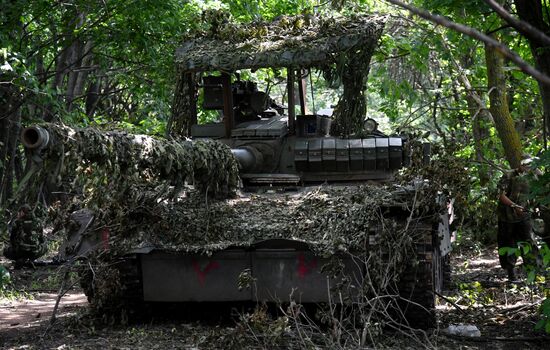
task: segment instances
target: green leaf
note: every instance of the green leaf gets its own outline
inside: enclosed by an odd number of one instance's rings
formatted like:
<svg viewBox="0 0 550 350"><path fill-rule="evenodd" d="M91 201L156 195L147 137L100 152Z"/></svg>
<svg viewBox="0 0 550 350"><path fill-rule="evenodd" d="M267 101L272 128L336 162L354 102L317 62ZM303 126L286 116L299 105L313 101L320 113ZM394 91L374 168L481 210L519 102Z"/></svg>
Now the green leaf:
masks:
<svg viewBox="0 0 550 350"><path fill-rule="evenodd" d="M4 288L9 284L11 280L10 275L8 271L4 266L0 265L0 290Z"/></svg>
<svg viewBox="0 0 550 350"><path fill-rule="evenodd" d="M533 270L529 272L527 278L527 282L528 284L532 284L535 280L536 276L536 274L534 270Z"/></svg>

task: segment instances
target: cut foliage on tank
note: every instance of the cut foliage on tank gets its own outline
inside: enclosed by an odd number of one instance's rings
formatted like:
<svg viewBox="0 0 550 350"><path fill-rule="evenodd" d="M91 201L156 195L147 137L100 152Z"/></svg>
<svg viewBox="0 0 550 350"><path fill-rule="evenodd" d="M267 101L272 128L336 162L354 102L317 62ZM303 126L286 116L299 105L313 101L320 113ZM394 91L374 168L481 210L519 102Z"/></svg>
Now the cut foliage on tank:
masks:
<svg viewBox="0 0 550 350"><path fill-rule="evenodd" d="M365 327L406 323L418 329L435 325L435 295L442 288L444 277L443 263L450 250L449 210L446 198L425 180L396 181L395 174L410 163L411 156L429 162L429 146L413 147L408 137L380 132L377 121L366 116L365 90L370 58L382 33L384 16L321 19L308 15L280 18L277 22L237 25L225 20L188 40L176 54L178 78L170 127L173 138L165 139L89 128L79 129L47 124L25 128L21 140L33 155L33 170L21 187L13 208L38 202L36 190L48 182L71 194L57 207L58 233L67 237L60 254L71 261L80 261L81 282L94 309L123 319L156 302L289 302L337 304L360 308L359 321ZM318 114L306 104L307 78L316 68L343 84L343 94L332 116ZM242 69L278 68L286 71L286 102L274 99L253 80L243 78ZM220 121L198 124L198 110L215 111ZM225 37L229 26L237 35Z"/></svg>

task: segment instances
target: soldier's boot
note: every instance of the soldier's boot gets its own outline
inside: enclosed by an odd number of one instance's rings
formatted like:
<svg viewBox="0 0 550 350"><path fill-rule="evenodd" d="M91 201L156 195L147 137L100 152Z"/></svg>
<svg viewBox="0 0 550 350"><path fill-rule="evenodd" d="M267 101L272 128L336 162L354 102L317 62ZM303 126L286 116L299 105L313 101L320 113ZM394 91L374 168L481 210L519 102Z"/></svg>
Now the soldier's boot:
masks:
<svg viewBox="0 0 550 350"><path fill-rule="evenodd" d="M16 260L17 258L13 248L11 245L8 245L8 246L4 248L3 253L4 256L8 259L12 260Z"/></svg>
<svg viewBox="0 0 550 350"><path fill-rule="evenodd" d="M511 267L507 269L508 279L509 282L513 283L517 283L518 281L513 267Z"/></svg>

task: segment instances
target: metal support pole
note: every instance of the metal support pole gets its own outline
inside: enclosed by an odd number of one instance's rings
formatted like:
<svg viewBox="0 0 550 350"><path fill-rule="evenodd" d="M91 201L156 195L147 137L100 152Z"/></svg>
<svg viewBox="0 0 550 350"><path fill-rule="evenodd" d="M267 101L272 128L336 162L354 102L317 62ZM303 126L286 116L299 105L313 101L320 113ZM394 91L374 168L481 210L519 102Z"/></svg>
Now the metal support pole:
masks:
<svg viewBox="0 0 550 350"><path fill-rule="evenodd" d="M233 101L231 85L231 79L230 74L226 73L222 73L221 78L222 76L222 84L223 96L224 110L223 108L225 131L225 135L227 138L231 137L231 132L234 127L234 118Z"/></svg>
<svg viewBox="0 0 550 350"><path fill-rule="evenodd" d="M301 112L302 116L307 114L307 106L306 93L307 89L306 72L308 72L304 69L300 69L300 80L298 85L299 89L299 95Z"/></svg>
<svg viewBox="0 0 550 350"><path fill-rule="evenodd" d="M292 67L287 67L287 82L288 104L288 125L290 135L295 133L295 92L294 87L295 73Z"/></svg>

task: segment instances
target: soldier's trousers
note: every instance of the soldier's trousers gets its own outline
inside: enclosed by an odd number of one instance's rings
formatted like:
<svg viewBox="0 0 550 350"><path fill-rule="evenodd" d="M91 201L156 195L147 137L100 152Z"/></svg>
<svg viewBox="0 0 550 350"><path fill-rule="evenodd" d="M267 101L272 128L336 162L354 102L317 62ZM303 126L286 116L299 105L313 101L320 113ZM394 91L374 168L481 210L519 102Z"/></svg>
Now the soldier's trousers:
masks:
<svg viewBox="0 0 550 350"><path fill-rule="evenodd" d="M531 245L532 249L528 254L524 254L522 249L521 253L524 263L530 265L535 265L538 254L538 248L532 237L532 229L531 220L525 220L521 222L511 223L500 221L498 223L497 241L499 249L503 247L518 248L518 242L525 242ZM499 254L499 259L501 267L506 270L509 274L512 273L518 257L514 254L505 254L503 255Z"/></svg>
<svg viewBox="0 0 550 350"><path fill-rule="evenodd" d="M539 235L546 244L550 247L550 209L546 208L545 208L541 210L541 214L540 216L544 223L544 230L542 234L543 235Z"/></svg>

